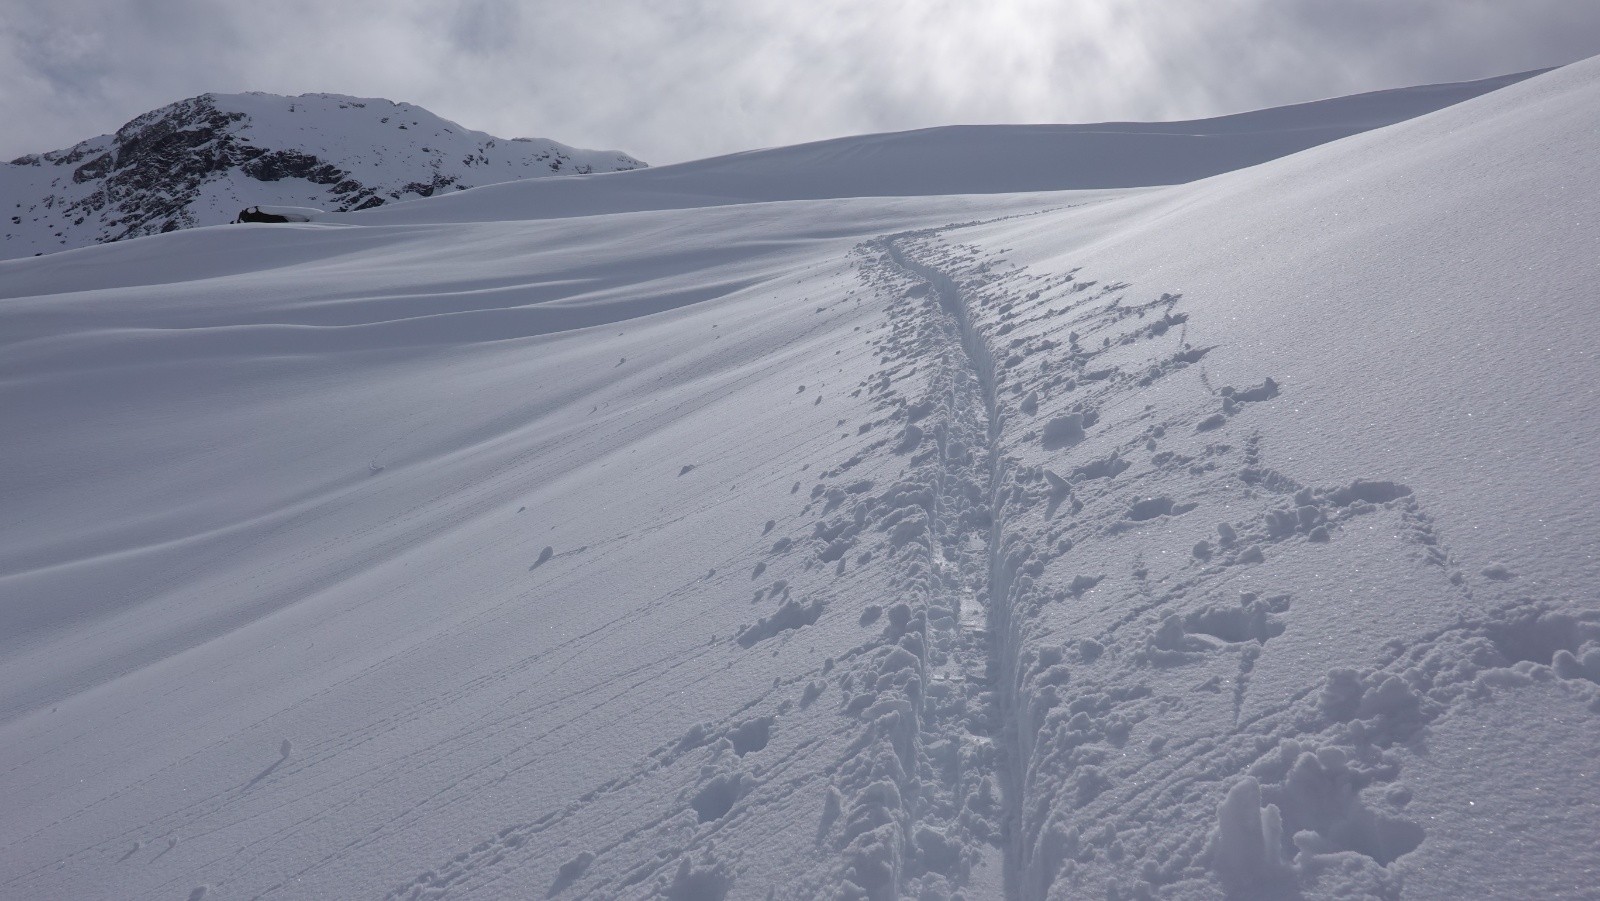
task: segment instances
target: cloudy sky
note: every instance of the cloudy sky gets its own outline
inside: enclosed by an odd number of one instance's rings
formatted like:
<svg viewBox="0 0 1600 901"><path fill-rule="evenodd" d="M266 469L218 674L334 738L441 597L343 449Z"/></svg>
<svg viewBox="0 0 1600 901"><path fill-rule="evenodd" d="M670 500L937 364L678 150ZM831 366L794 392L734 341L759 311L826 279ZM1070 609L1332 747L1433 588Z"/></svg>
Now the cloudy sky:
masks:
<svg viewBox="0 0 1600 901"><path fill-rule="evenodd" d="M1600 2L1590 0L616 0L6 0L0 30L0 159L71 145L166 103L208 91L333 92L410 101L470 127L499 135L548 137L578 146L623 150L655 164L847 134L959 123L1193 118L1387 87L1474 78L1569 62L1600 52Z"/></svg>

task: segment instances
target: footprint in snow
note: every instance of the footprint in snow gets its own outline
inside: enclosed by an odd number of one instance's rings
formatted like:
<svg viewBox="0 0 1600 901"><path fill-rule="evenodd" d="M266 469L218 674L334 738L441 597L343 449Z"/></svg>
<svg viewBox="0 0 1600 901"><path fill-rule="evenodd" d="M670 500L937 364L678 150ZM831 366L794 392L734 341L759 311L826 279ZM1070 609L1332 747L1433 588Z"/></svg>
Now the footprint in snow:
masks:
<svg viewBox="0 0 1600 901"><path fill-rule="evenodd" d="M560 866L557 872L557 876L548 893L548 897L553 897L572 884L584 874L597 857L593 852L584 851Z"/></svg>

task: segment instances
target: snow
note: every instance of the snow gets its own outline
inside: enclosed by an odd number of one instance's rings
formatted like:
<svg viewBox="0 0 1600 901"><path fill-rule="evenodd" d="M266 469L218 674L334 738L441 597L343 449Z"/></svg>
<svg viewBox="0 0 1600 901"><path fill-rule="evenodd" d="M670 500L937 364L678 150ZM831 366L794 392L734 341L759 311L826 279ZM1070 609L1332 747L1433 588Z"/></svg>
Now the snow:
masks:
<svg viewBox="0 0 1600 901"><path fill-rule="evenodd" d="M1413 119L1277 158L1282 132L1231 130L1233 172L1167 188L1176 163L1073 191L1043 155L987 169L919 167L870 197L815 145L633 173L506 184L299 224L210 227L0 263L0 616L0 895L23 897L1281 898L1584 897L1600 867L1593 831L1600 724L1596 387L1600 61L1591 59ZM971 128L860 141L885 155L1027 145L1014 128ZM1397 94L1333 107L1396 121ZM1322 112L1256 114L1305 126Z"/></svg>
<svg viewBox="0 0 1600 901"><path fill-rule="evenodd" d="M1527 78L1531 72L1471 82L1390 90L1204 120L1184 122L957 126L849 137L638 170L541 181L411 207L403 204L362 219L366 222L465 221L564 217L733 203L874 196L915 196L1118 188L1176 184L1259 163L1332 140L1418 116Z"/></svg>
<svg viewBox="0 0 1600 901"><path fill-rule="evenodd" d="M10 221L0 226L0 259L22 257L182 228L231 222L241 208L266 205L346 210L512 180L640 168L644 163L615 151L583 150L545 139L504 139L468 129L412 104L334 94L305 94L293 97L254 92L246 94L207 94L145 113L117 131L59 151L27 156L0 166L0 209Z"/></svg>

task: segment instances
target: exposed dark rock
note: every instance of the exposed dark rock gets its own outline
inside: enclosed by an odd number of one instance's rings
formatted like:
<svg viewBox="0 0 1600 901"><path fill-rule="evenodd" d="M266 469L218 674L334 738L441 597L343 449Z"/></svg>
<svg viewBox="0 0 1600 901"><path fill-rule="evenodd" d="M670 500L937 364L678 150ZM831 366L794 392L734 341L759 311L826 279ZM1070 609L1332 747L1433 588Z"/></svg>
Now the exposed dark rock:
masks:
<svg viewBox="0 0 1600 901"><path fill-rule="evenodd" d="M468 172L499 165L475 184L512 178L636 168L644 164L620 154L603 155L600 167L569 155L569 149L547 142L529 152L508 149L535 142L525 138L506 142L460 131L412 106L370 101L404 113L411 125L431 130L425 143L372 146L380 161L381 183L368 183L375 166L358 153L350 160L331 159L306 147L306 133L293 127L273 134L241 110L281 100L291 112L312 113L315 133L373 134L355 118L369 103L331 95L306 95L300 98L249 97L205 94L138 116L110 136L92 139L66 149L20 157L6 165L40 170L20 183L43 193L19 196L12 224L18 227L0 243L0 259L229 221L236 206L217 208L219 197L235 196L250 204L312 204L337 212L367 209L394 200L428 197L473 186L462 179ZM205 186L238 173L263 185L256 197L241 189L236 177L223 194ZM595 151L570 151L595 158Z"/></svg>
<svg viewBox="0 0 1600 901"><path fill-rule="evenodd" d="M286 223L290 221L286 216L263 212L257 207L242 209L234 223Z"/></svg>

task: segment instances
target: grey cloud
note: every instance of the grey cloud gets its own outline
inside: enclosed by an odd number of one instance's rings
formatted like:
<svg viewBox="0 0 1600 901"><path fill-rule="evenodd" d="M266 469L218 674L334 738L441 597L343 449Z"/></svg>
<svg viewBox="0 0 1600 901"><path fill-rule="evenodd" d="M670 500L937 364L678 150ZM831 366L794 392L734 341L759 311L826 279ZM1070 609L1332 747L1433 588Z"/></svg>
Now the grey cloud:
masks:
<svg viewBox="0 0 1600 901"><path fill-rule="evenodd" d="M963 0L682 0L664 5L637 0L559 2L379 0L240 2L232 0L56 0L11 9L0 23L0 115L12 126L0 133L0 157L51 149L109 130L146 109L209 90L329 91L412 101L467 126L509 136L544 136L582 146L621 149L656 163L840 135L962 122L1046 122L1198 117L1397 85L1472 78L1567 62L1600 52L1600 6L1586 0L1342 0L1223 0L1178 4L1153 0L1012 0L981 4Z"/></svg>
<svg viewBox="0 0 1600 901"><path fill-rule="evenodd" d="M452 43L461 50L480 55L487 55L510 51L515 47L516 35L521 26L520 9L518 5L500 0L466 0L450 17L448 28Z"/></svg>

